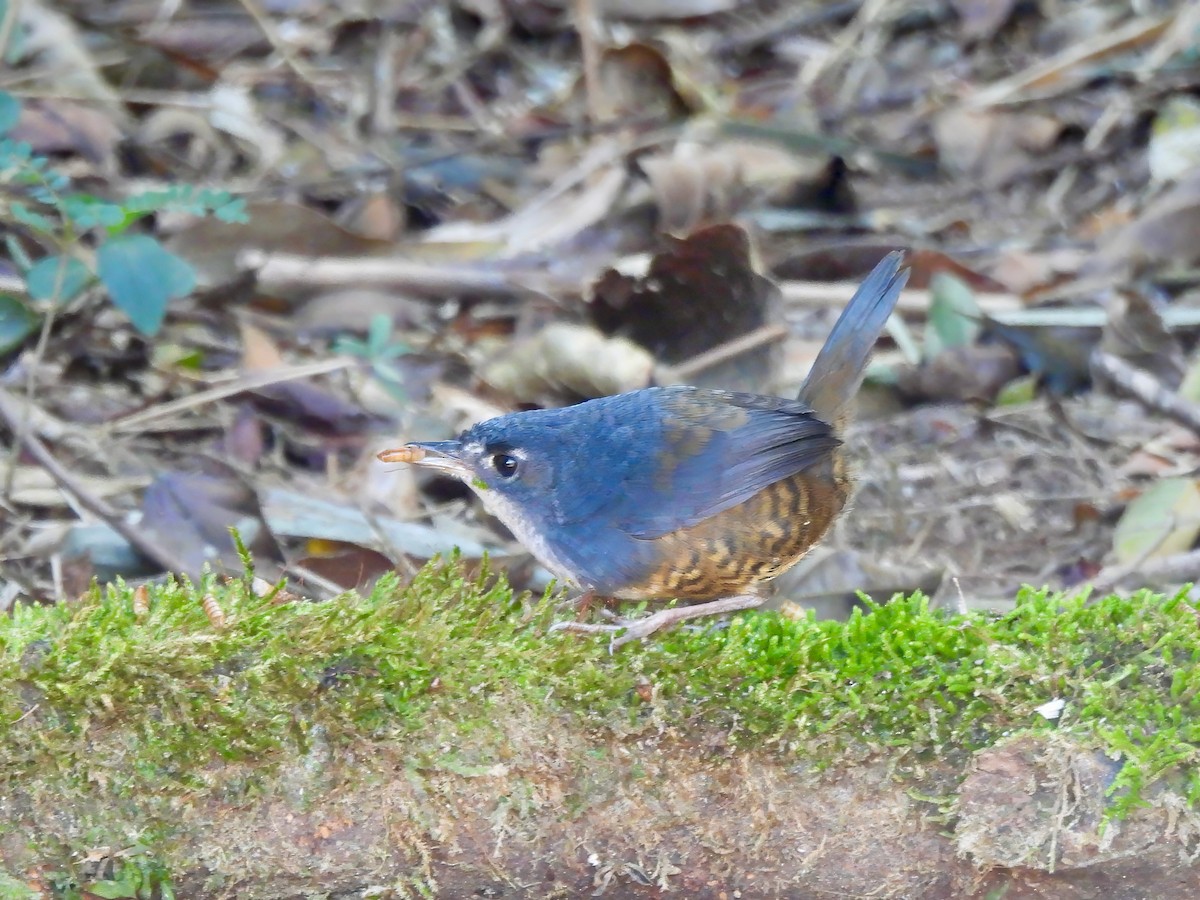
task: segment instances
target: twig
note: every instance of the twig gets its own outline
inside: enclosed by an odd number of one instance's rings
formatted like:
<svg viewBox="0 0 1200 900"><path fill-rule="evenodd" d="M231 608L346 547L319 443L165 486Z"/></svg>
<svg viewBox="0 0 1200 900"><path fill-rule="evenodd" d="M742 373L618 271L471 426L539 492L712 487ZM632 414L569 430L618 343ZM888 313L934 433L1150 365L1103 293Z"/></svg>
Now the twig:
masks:
<svg viewBox="0 0 1200 900"><path fill-rule="evenodd" d="M1186 552L1158 558L1141 560L1130 564L1107 567L1097 574L1090 582L1095 594L1093 599L1098 599L1123 582L1135 576L1142 582L1163 583L1190 582L1194 584L1200 583L1200 548Z"/></svg>
<svg viewBox="0 0 1200 900"><path fill-rule="evenodd" d="M864 52L864 40L868 27L881 17L884 10L891 6L889 0L866 0L849 23L837 36L829 53L815 57L802 67L797 81L804 88L811 88L825 72L842 65L846 59Z"/></svg>
<svg viewBox="0 0 1200 900"><path fill-rule="evenodd" d="M593 0L575 0L574 7L575 26L579 37L582 61L583 80L589 116L593 122L601 122L609 118L609 104L604 94L600 79L600 55L597 37L597 14Z"/></svg>
<svg viewBox="0 0 1200 900"><path fill-rule="evenodd" d="M1134 73L1137 80L1145 84L1155 77L1172 56L1189 45L1200 19L1200 4L1186 4L1165 29L1153 48L1147 53ZM1135 105L1131 92L1117 91L1112 97L1086 135L1081 147L1086 151L1094 152L1104 144L1108 136L1115 127L1132 116Z"/></svg>
<svg viewBox="0 0 1200 900"><path fill-rule="evenodd" d="M1183 5L1153 49L1146 55L1136 73L1139 80L1147 82L1159 75L1160 71L1173 56L1192 47L1196 29L1200 24L1200 5L1189 3Z"/></svg>
<svg viewBox="0 0 1200 900"><path fill-rule="evenodd" d="M13 438L12 454L3 490L6 495L11 493L15 476L18 451L24 435L31 426L30 418L35 407L34 397L37 379L36 374L45 356L50 334L61 306L60 302L52 302L40 328L38 338L27 365L25 384L25 402L21 409L21 416L12 424ZM56 268L51 298L55 301L60 301L66 272L66 264L59 264Z"/></svg>
<svg viewBox="0 0 1200 900"><path fill-rule="evenodd" d="M1155 376L1126 362L1117 356L1098 349L1092 353L1091 361L1094 368L1109 379L1119 388L1137 399L1147 406L1164 414L1200 434L1200 405L1183 398L1168 388Z"/></svg>
<svg viewBox="0 0 1200 900"><path fill-rule="evenodd" d="M777 324L762 326L692 357L677 365L664 365L656 367L655 381L660 384L666 384L689 381L698 373L712 368L744 354L784 339L788 336L789 332L785 326Z"/></svg>
<svg viewBox="0 0 1200 900"><path fill-rule="evenodd" d="M274 24L257 0L240 0L241 4L254 21L265 38L289 69L318 96L322 95L317 74L280 36Z"/></svg>
<svg viewBox="0 0 1200 900"><path fill-rule="evenodd" d="M497 262L485 269L402 258L309 257L250 249L243 252L238 259L239 266L256 269L259 284L269 290L355 285L404 289L439 298L459 290L511 297L528 291L556 296L579 294L580 280L557 276L547 271ZM842 308L857 287L856 283L786 281L779 284L784 302L818 308ZM1001 292L977 292L974 299L985 314L1001 316L1005 313L1025 312L1025 306L1016 294ZM900 295L896 309L908 314L925 315L930 307L930 290L906 289Z"/></svg>
<svg viewBox="0 0 1200 900"><path fill-rule="evenodd" d="M550 274L526 269L508 271L495 264L487 269L471 269L459 264L438 264L399 258L324 257L316 258L285 254L269 254L259 250L246 250L239 258L239 265L257 269L258 283L265 288L277 290L300 287L324 287L350 284L390 288L404 288L441 296L457 291L470 291L511 297L526 290L550 292L558 288L578 290L578 283L554 279Z"/></svg>
<svg viewBox="0 0 1200 900"><path fill-rule="evenodd" d="M1137 18L1089 39L1072 43L1054 57L1042 60L1018 73L988 85L967 98L963 106L970 109L983 109L1021 103L1035 96L1039 99L1062 95L1075 88L1091 72L1087 65L1141 47L1163 35L1175 16L1162 19Z"/></svg>
<svg viewBox="0 0 1200 900"><path fill-rule="evenodd" d="M24 397L18 399L15 395L0 388L0 416L6 420L27 421L29 431L54 442L63 440L75 433L83 434L79 427L72 425L37 406Z"/></svg>
<svg viewBox="0 0 1200 900"><path fill-rule="evenodd" d="M775 12L769 12L746 26L737 25L733 32L719 36L713 48L714 54L721 55L742 51L761 43L778 40L794 33L852 18L862 5L861 0L826 0L826 2L812 6L805 5L798 7L787 5Z"/></svg>
<svg viewBox="0 0 1200 900"><path fill-rule="evenodd" d="M786 281L779 284L785 302L789 303L821 308L841 308L846 304L856 288L857 284L796 281ZM978 292L973 295L981 310L988 315L1024 309L1024 305L1018 296L1011 293L989 292ZM923 315L928 312L931 301L931 291L919 289L905 289L900 294L896 309L902 312Z"/></svg>
<svg viewBox="0 0 1200 900"><path fill-rule="evenodd" d="M286 564L283 570L285 574L293 575L299 581L318 599L325 599L345 593L353 588L353 586L347 587L339 584L298 563Z"/></svg>
<svg viewBox="0 0 1200 900"><path fill-rule="evenodd" d="M397 76L397 55L403 45L400 30L388 28L384 30L376 43L371 71L371 97L370 101L371 133L375 135L394 135L396 131L394 112L395 107Z"/></svg>
<svg viewBox="0 0 1200 900"><path fill-rule="evenodd" d="M634 138L595 143L576 164L553 180L547 187L528 201L521 210L522 215L532 216L569 191L589 181L594 173L614 165L625 165L625 161L639 151L648 150L673 140L681 133L681 126L668 124L660 128ZM593 123L590 133L603 134L613 130L607 126L625 123Z"/></svg>
<svg viewBox="0 0 1200 900"><path fill-rule="evenodd" d="M90 491L61 465L42 441L29 431L17 438L30 454L51 476L60 487L71 494L82 507L106 522L109 526L140 552L170 572L185 573L190 571L190 567L170 551L158 545L125 520L123 516ZM9 402L0 402L0 415L15 436L20 419L11 415L16 401L1 388L0 397Z"/></svg>
<svg viewBox="0 0 1200 900"><path fill-rule="evenodd" d="M139 429L149 421L188 410L210 402L247 391L255 390L281 383L338 371L355 364L356 360L349 357L339 357L332 359L287 368L255 372L236 378L227 383L195 393L183 398L138 411L107 423L102 430L109 432L126 432Z"/></svg>

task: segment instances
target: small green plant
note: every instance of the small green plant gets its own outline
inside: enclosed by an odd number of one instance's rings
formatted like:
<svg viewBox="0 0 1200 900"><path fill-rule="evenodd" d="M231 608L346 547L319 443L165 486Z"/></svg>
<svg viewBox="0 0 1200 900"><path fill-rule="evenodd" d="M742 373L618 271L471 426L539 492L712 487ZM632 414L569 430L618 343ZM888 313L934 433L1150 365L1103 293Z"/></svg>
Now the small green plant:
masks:
<svg viewBox="0 0 1200 900"><path fill-rule="evenodd" d="M107 900L175 900L176 895L166 868L141 845L105 858L99 863L101 871L94 872L90 877L81 877L77 872L59 871L47 876L57 900L80 900L97 897ZM6 895L0 892L0 900L7 900ZM42 893L33 893L33 897L42 897ZM1 892L4 884L0 881Z"/></svg>
<svg viewBox="0 0 1200 900"><path fill-rule="evenodd" d="M149 856L139 855L115 861L112 877L94 880L86 885L88 894L112 900L174 900L175 896L168 874L161 864Z"/></svg>
<svg viewBox="0 0 1200 900"><path fill-rule="evenodd" d="M27 882L11 875L0 869L0 900L38 900L41 896L40 892L29 886Z"/></svg>
<svg viewBox="0 0 1200 900"><path fill-rule="evenodd" d="M385 390L399 401L407 399L403 388L404 374L394 365L397 359L411 352L411 348L406 344L393 338L393 323L390 316L381 313L374 316L371 320L364 340L347 336L338 337L333 346L335 352L357 357L369 363L372 374L380 381Z"/></svg>
<svg viewBox="0 0 1200 900"><path fill-rule="evenodd" d="M195 287L196 273L188 262L165 248L154 236L133 232L131 227L155 212L183 212L199 216L212 215L226 222L245 221L244 202L223 191L180 185L134 194L116 202L76 190L68 177L53 167L50 160L33 152L29 144L7 137L20 119L20 103L10 95L0 92L0 221L5 227L5 247L23 279L28 299L0 294L0 354L13 350L36 332L46 317L97 283L140 333L150 337L159 331L169 302L187 295ZM31 251L23 238L38 247Z"/></svg>

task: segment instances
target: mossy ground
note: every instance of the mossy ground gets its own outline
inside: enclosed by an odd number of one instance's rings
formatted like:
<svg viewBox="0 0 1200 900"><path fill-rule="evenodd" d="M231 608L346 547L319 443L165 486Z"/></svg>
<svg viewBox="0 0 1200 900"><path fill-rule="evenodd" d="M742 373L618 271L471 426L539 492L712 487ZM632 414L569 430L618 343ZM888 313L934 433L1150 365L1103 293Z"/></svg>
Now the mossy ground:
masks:
<svg viewBox="0 0 1200 900"><path fill-rule="evenodd" d="M692 725L820 765L888 748L903 748L909 757L963 755L1020 730L1056 730L1124 757L1112 789L1113 813L1121 814L1144 798L1148 785L1169 775L1191 802L1200 796L1200 668L1200 613L1185 596L1110 596L1095 602L1027 591L1011 614L950 616L931 610L921 596L894 601L842 622L786 619L773 614L741 614L728 628L681 629L610 655L606 640L546 633L556 608L552 600L514 596L501 579L466 577L457 565L432 565L406 588L386 579L370 597L347 595L320 604L259 599L236 583L222 587L171 584L152 591L150 613L139 619L124 585L96 591L79 604L17 609L0 623L0 791L39 785L69 798L100 787L138 810L138 843L151 847L170 842L173 806L219 789L224 800L253 800L275 762L365 740L387 742L436 733L450 740L411 744L439 748L437 759L413 759L412 765L468 770L493 763L482 751L501 711L519 707L609 735ZM210 590L226 611L226 627L214 629L198 599ZM128 846L131 836L99 826L84 838L99 845ZM244 778L212 781L213 761L246 762ZM1036 709L1056 697L1066 701L1060 719L1048 721Z"/></svg>

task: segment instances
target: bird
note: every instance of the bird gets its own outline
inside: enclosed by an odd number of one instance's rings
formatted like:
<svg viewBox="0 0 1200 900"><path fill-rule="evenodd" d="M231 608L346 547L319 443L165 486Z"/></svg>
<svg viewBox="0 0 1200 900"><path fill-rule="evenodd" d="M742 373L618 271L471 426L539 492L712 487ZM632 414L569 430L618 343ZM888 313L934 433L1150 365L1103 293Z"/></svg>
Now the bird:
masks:
<svg viewBox="0 0 1200 900"><path fill-rule="evenodd" d="M752 609L765 602L765 584L797 563L822 538L848 503L853 484L842 437L872 350L909 276L899 251L885 256L861 284L836 322L795 399L678 385L649 387L563 407L509 413L476 424L451 441L417 441L377 454L382 461L410 463L463 481L543 566L587 601L596 596L615 601L678 601L641 618L617 618L613 623L559 622L554 630L610 634L610 650L688 619Z"/></svg>

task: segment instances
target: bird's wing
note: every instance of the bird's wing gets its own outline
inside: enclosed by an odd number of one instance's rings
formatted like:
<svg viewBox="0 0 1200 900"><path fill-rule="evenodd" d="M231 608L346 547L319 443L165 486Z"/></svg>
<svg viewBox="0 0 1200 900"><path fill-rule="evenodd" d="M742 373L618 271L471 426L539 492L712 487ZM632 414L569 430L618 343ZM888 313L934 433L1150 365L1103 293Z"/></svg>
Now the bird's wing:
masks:
<svg viewBox="0 0 1200 900"><path fill-rule="evenodd" d="M688 527L750 498L768 485L799 472L821 460L840 443L829 425L817 418L810 407L801 402L749 394L682 388L665 392L658 409L661 446L652 456L654 463L626 469L622 494L613 511L619 529L636 538L652 539L680 528Z"/></svg>

